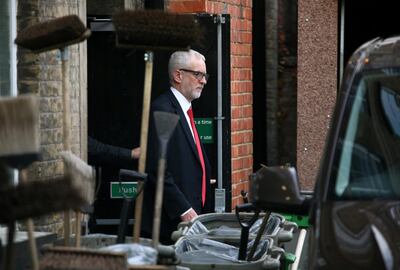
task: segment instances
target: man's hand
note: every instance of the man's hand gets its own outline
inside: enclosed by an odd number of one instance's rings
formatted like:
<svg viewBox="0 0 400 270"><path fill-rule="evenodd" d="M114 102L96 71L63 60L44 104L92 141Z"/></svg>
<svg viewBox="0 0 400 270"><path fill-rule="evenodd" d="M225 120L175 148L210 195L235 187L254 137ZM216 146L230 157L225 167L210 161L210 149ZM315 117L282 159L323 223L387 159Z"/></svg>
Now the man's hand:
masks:
<svg viewBox="0 0 400 270"><path fill-rule="evenodd" d="M131 158L134 159L139 159L140 155L140 147L139 147L132 149L131 154Z"/></svg>
<svg viewBox="0 0 400 270"><path fill-rule="evenodd" d="M181 220L184 221L189 221L198 216L196 212L192 209L191 208L188 212L181 216Z"/></svg>

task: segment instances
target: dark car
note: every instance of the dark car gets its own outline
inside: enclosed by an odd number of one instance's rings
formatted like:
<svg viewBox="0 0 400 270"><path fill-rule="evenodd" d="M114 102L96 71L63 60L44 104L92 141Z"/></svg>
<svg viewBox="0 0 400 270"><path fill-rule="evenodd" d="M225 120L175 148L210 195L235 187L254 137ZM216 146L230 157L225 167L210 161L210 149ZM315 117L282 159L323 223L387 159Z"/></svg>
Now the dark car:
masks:
<svg viewBox="0 0 400 270"><path fill-rule="evenodd" d="M251 177L250 199L254 204L266 209L298 213L308 213L311 225L310 229L308 265L310 269L400 269L400 36L383 39L377 38L362 45L352 56L346 68L321 162L312 199L303 196L299 191L296 174L292 170L285 168L262 168Z"/></svg>

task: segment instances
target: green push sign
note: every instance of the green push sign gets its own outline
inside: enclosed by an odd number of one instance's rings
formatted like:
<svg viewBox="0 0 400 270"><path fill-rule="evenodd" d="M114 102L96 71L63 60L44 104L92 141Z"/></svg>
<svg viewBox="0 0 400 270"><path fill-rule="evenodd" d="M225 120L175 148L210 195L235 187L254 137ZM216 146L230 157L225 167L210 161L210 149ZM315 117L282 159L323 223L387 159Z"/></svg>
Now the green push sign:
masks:
<svg viewBox="0 0 400 270"><path fill-rule="evenodd" d="M131 198L135 198L137 194L137 187L138 183L136 182L111 182L110 185L110 195L111 199Z"/></svg>
<svg viewBox="0 0 400 270"><path fill-rule="evenodd" d="M200 140L205 144L209 144L214 142L213 137L213 119L211 118L195 118L195 122L198 133L200 137Z"/></svg>

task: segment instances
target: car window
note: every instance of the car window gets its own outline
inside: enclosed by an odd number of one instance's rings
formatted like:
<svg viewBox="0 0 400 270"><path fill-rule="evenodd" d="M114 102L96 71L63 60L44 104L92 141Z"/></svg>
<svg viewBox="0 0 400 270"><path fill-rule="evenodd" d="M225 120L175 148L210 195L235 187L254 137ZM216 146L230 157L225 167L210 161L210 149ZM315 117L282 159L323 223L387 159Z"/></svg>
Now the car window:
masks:
<svg viewBox="0 0 400 270"><path fill-rule="evenodd" d="M400 76L400 70L391 69L390 73L386 70L364 74L359 78L358 82L352 90L347 102L343 120L344 124L340 131L335 153L333 172L331 180L335 183L333 191L334 197L343 199L400 198Z"/></svg>
<svg viewBox="0 0 400 270"><path fill-rule="evenodd" d="M394 134L395 136L400 137L400 95L393 90L387 87L383 86L382 85L380 93L380 96L384 110L385 118L388 122L389 126Z"/></svg>

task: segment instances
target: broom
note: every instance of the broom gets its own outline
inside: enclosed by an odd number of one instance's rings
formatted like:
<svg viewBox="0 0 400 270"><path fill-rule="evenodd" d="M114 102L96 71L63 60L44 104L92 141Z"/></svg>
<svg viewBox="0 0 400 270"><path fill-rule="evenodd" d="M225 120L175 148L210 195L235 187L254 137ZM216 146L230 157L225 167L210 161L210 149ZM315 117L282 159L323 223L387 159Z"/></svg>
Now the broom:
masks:
<svg viewBox="0 0 400 270"><path fill-rule="evenodd" d="M33 95L21 95L17 97L0 97L0 159L11 167L19 169L25 168L33 162L39 159L39 120L38 99Z"/></svg>
<svg viewBox="0 0 400 270"><path fill-rule="evenodd" d="M28 236L30 251L32 262L32 269L38 269L38 263L36 245L33 234L33 223L31 217L34 217L71 208L76 210L85 203L85 198L82 194L82 188L71 180L73 178L60 178L45 182L41 181L27 182L27 173L25 168L39 158L39 148L38 119L39 111L37 98L33 95L22 95L18 97L6 98L0 98L0 157L2 173L5 168L3 162L14 168L19 169L20 182L16 187L9 185L1 185L0 192L0 210L0 222L9 225L6 269L13 269L13 242L15 223L16 220L27 219L27 224Z"/></svg>
<svg viewBox="0 0 400 270"><path fill-rule="evenodd" d="M77 209L87 203L86 199L83 195L81 190L78 185L75 184L73 179L69 177L60 177L44 181L31 181L19 184L16 186L1 187L0 192L0 209L2 209L0 216L0 223L5 224L18 220L23 220L40 216L70 208L71 209Z"/></svg>
<svg viewBox="0 0 400 270"><path fill-rule="evenodd" d="M128 270L126 254L124 253L115 253L104 251L95 251L86 249L82 249L63 247L52 247L43 250L43 257L40 263L40 269L43 270Z"/></svg>
<svg viewBox="0 0 400 270"><path fill-rule="evenodd" d="M74 185L72 179L63 177L61 178L52 179L49 181L34 181L21 183L16 186L3 186L0 190L0 209L3 209L0 213L0 223L5 224L9 224L6 264L5 269L14 269L14 246L13 242L15 225L15 221L20 220L26 220L31 221L27 223L30 254L32 262L32 269L39 269L39 266L35 240L34 242L32 217L36 217L67 209L78 209L84 205L86 201L82 195L81 190ZM25 170L22 170L20 174L23 174Z"/></svg>
<svg viewBox="0 0 400 270"><path fill-rule="evenodd" d="M65 174L69 177L73 179L73 185L77 187L81 191L82 195L85 200L87 204L92 204L94 200L95 186L95 172L92 167L71 152L69 151L62 151L61 155L64 162L65 170ZM80 248L80 236L81 228L80 224L81 216L77 210L76 235L76 241L75 246Z"/></svg>
<svg viewBox="0 0 400 270"><path fill-rule="evenodd" d="M167 146L170 138L179 120L179 116L175 114L159 111L154 112L154 117L155 125L160 147L158 165L156 192L155 204L154 213L154 221L152 233L153 239L153 248L157 248L159 241L160 227L161 219L162 205L164 182L164 177L166 165L167 150Z"/></svg>
<svg viewBox="0 0 400 270"><path fill-rule="evenodd" d="M39 158L39 133L38 135L39 119L38 100L32 95L24 95L17 97L0 98L0 159L11 167L19 170L20 182L22 183L26 182L26 173L25 168ZM38 260L35 240L33 234L33 223L31 219L27 219L26 223L28 234L28 238L32 263L32 269L38 270ZM11 269L13 260L13 247L14 221L9 221L9 244L8 252L10 252L7 257L9 260L6 264L6 269Z"/></svg>
<svg viewBox="0 0 400 270"><path fill-rule="evenodd" d="M62 17L39 23L26 28L20 31L15 39L15 43L36 53L48 51L55 49L59 49L61 54L62 67L63 105L64 109L63 130L63 142L65 151L71 150L70 129L71 131L70 102L70 93L69 82L67 79L67 74L69 74L69 67L68 63L69 53L68 46L83 41L89 37L91 33L85 26L77 15L68 15ZM67 246L70 235L70 212L66 210L64 220L64 242ZM76 222L78 222L78 213Z"/></svg>
<svg viewBox="0 0 400 270"><path fill-rule="evenodd" d="M153 67L153 50L188 50L191 44L200 42L203 33L193 15L170 13L158 10L127 10L118 12L113 15L113 21L116 32L116 46L122 48L146 49L145 58L145 71L143 101L141 130L140 137L140 146L141 150L138 169L139 173L145 173L145 168L147 148L148 125L150 105ZM135 223L133 237L133 242L139 242L141 226L141 220L143 200L143 195L141 192L136 199L135 210ZM142 188L143 183L139 183L139 188Z"/></svg>

